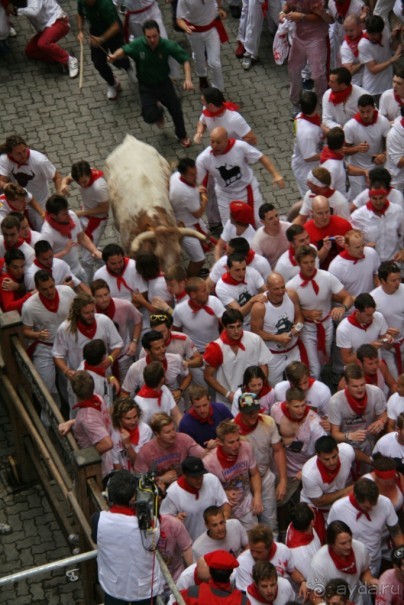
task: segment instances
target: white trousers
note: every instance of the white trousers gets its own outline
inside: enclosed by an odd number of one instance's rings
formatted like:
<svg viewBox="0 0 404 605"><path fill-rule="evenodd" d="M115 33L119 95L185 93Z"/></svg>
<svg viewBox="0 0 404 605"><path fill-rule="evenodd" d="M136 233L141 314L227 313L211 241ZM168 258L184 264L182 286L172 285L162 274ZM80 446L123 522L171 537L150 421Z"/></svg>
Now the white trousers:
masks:
<svg viewBox="0 0 404 605"><path fill-rule="evenodd" d="M224 84L220 54L221 46L219 35L215 27L205 32L195 32L188 36L188 39L192 49L195 66L195 70L198 77L207 77L207 66L212 70L212 86L220 90L224 90Z"/></svg>
<svg viewBox="0 0 404 605"><path fill-rule="evenodd" d="M293 349L285 353L279 354L272 354L271 360L268 364L269 373L268 380L272 387L274 387L283 380L283 373L287 365L295 361L300 361L301 358L300 355L299 347L296 345Z"/></svg>
<svg viewBox="0 0 404 605"><path fill-rule="evenodd" d="M314 378L319 379L322 367L327 360L318 348L318 344L317 329L315 324L307 324L305 321L301 335L301 339L306 349L308 359L310 368L310 375ZM332 320L329 318L322 323L325 331L326 352L328 359L330 355L333 336L333 325Z"/></svg>

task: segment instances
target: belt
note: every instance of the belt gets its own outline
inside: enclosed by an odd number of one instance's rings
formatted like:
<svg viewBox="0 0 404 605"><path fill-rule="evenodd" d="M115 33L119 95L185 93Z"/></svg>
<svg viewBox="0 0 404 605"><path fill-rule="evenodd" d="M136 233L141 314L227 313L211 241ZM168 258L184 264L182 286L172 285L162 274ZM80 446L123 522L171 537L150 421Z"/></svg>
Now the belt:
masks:
<svg viewBox="0 0 404 605"><path fill-rule="evenodd" d="M322 352L327 357L326 346L326 335L324 327L322 324L330 317L330 313L327 316L316 322L312 320L305 319L305 322L312 323L316 325L317 330L318 346L318 350Z"/></svg>
<svg viewBox="0 0 404 605"><path fill-rule="evenodd" d="M275 350L269 349L271 353L276 354L274 355L280 354L284 354L291 351L292 350L298 346L298 341L296 341L296 343L291 347L287 349L281 350Z"/></svg>

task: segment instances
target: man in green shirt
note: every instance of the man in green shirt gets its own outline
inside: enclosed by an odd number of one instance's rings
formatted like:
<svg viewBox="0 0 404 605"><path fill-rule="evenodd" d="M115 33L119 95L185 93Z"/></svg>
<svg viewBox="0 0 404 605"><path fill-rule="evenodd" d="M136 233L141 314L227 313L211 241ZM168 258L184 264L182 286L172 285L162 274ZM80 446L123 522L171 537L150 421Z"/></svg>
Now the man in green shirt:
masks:
<svg viewBox="0 0 404 605"><path fill-rule="evenodd" d="M122 25L115 7L112 0L78 0L77 17L78 27L79 33L77 37L80 43L84 43L84 28L86 18L89 22L90 28L90 38L91 56L93 64L102 77L108 84L107 93L108 100L115 100L121 89L120 83L116 80L110 67L107 62L108 52L112 52L121 47L124 42ZM136 83L136 78L135 71L127 57L124 57L116 63L117 67L125 69L131 81Z"/></svg>
<svg viewBox="0 0 404 605"><path fill-rule="evenodd" d="M184 66L185 78L183 86L185 90L193 90L190 62L187 54L176 42L160 37L159 27L156 21L148 20L143 25L144 36L137 38L124 46L109 56L109 61L114 62L128 56L135 60L143 118L146 123L155 124L159 127L164 126L164 106L169 111L175 126L175 133L181 146L185 148L190 146L191 142L186 133L183 114L180 102L175 92L172 82L169 77L170 69L168 59L172 57Z"/></svg>

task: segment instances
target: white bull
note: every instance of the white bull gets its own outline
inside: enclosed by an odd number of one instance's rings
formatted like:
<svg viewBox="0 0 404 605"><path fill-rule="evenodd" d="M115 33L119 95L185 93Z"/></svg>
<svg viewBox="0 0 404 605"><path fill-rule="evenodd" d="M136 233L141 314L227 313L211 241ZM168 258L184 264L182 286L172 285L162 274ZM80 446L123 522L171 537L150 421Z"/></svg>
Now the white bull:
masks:
<svg viewBox="0 0 404 605"><path fill-rule="evenodd" d="M122 245L126 254L136 255L140 249L154 252L158 257L165 268L179 261L181 253L180 243L183 237L188 236L195 237L203 241L207 238L193 229L177 227L168 195L169 178L171 173L168 162L151 146L127 134L124 140L106 159L106 175L115 226L120 235Z"/></svg>

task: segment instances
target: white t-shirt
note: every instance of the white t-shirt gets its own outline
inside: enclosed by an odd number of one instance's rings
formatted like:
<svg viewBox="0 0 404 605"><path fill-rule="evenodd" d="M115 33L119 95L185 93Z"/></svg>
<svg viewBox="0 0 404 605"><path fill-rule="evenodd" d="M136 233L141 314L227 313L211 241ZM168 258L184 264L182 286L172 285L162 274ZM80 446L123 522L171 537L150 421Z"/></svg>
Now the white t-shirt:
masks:
<svg viewBox="0 0 404 605"><path fill-rule="evenodd" d="M358 47L360 63L364 64L363 81L364 88L372 95L376 95L381 94L391 86L393 70L391 65L376 74L370 72L366 64L375 60L377 64L386 63L392 56L392 52L390 48L390 29L385 26L382 35L381 44L374 44L369 40L363 37L359 42Z"/></svg>
<svg viewBox="0 0 404 605"><path fill-rule="evenodd" d="M352 227L362 231L367 242L375 242L375 247L381 260L384 261L392 259L396 252L403 247L404 225L404 210L396 204L390 204L384 215L379 216L365 206L363 206L352 213L351 220Z"/></svg>
<svg viewBox="0 0 404 605"><path fill-rule="evenodd" d="M251 262L247 265L259 272L263 279L265 280L271 272L271 267L267 259L260 255L256 253ZM216 261L210 271L209 278L212 282L216 284L222 276L228 270L227 265L227 255L223 255L218 261Z"/></svg>
<svg viewBox="0 0 404 605"><path fill-rule="evenodd" d="M115 276L108 272L106 265L97 270L94 275L94 281L98 279L102 279L106 281L110 289L110 293L113 298L123 298L130 301L132 292L142 293L148 290L146 283L136 270L136 264L134 260L128 259L127 265L124 269L122 276Z"/></svg>
<svg viewBox="0 0 404 605"><path fill-rule="evenodd" d="M237 302L241 307L245 304L254 296L259 293L260 288L264 287L264 281L261 275L254 268L247 267L245 277L243 281L236 285L225 283L221 277L216 285L216 294L224 306L226 306L233 302ZM246 329L249 329L250 321L250 312L244 316L244 325Z"/></svg>
<svg viewBox="0 0 404 605"><path fill-rule="evenodd" d="M355 55L353 51L350 47L346 40L343 40L340 49L341 65L352 64L356 65L359 64L359 57ZM362 86L363 76L363 68L356 73L352 76L352 85Z"/></svg>
<svg viewBox="0 0 404 605"><path fill-rule="evenodd" d="M328 516L328 524L335 520L342 520L349 526L352 531L354 538L361 541L365 545L370 556L370 566L371 570L374 575L378 575L381 559L381 544L382 534L386 526L391 527L398 524L398 519L392 503L386 496L379 495L377 503L368 514L370 518L370 522L364 513L358 515L358 511L351 503L348 495L342 498L333 503Z"/></svg>
<svg viewBox="0 0 404 605"><path fill-rule="evenodd" d="M372 454L380 453L385 456L397 459L404 465L404 446L399 443L397 438L398 434L397 432L391 432L381 437L377 442L373 450Z"/></svg>
<svg viewBox="0 0 404 605"><path fill-rule="evenodd" d="M291 223L284 221L280 221L279 233L275 235L269 235L264 231L264 227L260 227L257 231L250 245L253 250L266 258L273 268L276 264L281 255L289 248L289 243L286 236L286 231L291 225Z"/></svg>
<svg viewBox="0 0 404 605"><path fill-rule="evenodd" d="M404 284L400 284L398 290L392 294L386 294L383 290L382 286L380 286L370 292L376 303L376 307L383 315L389 328L395 328L399 330L399 334L395 339L398 343L404 336Z"/></svg>
<svg viewBox="0 0 404 605"><path fill-rule="evenodd" d="M55 254L59 253L65 248L69 241L71 241L75 244L68 253L64 255L63 260L70 266L72 273L78 273L81 269L79 254L78 235L82 233L83 231L80 221L76 214L71 210L69 210L69 215L75 226L72 230L70 238L62 234L51 226L47 221L44 221L41 231L43 238L49 242L52 247Z"/></svg>
<svg viewBox="0 0 404 605"><path fill-rule="evenodd" d="M398 416L404 411L404 397L401 397L398 393L394 393L389 397L387 404L387 414L388 418L397 421Z"/></svg>
<svg viewBox="0 0 404 605"><path fill-rule="evenodd" d="M67 278L71 277L71 283L73 287L77 287L80 283L80 280L74 276L68 264L63 259L54 258L53 260L51 272L56 285L63 285ZM34 261L28 268L24 275L24 281L28 290L31 290L35 288L34 276L41 268Z"/></svg>
<svg viewBox="0 0 404 605"><path fill-rule="evenodd" d="M383 152L384 146L384 141L390 129L389 121L379 113L376 123L371 125L365 126L361 124L354 118L350 119L344 126L345 140L347 144L358 145L365 141L369 144L369 150L365 153L358 153L348 156L348 164L367 169L371 169L375 166L372 161L372 157Z"/></svg>
<svg viewBox="0 0 404 605"><path fill-rule="evenodd" d="M220 237L226 243L232 239L238 237L236 230L236 226L231 223L230 219L226 221ZM245 230L240 237L242 237L248 241L250 247L256 232L256 230L249 224Z"/></svg>
<svg viewBox="0 0 404 605"><path fill-rule="evenodd" d="M302 309L314 309L322 311L322 318L324 318L330 313L331 307L331 295L337 294L343 290L343 284L334 276L326 271L319 269L314 278L319 288L317 296L311 283L303 287L301 285L304 281L298 274L285 285L289 289L295 290L298 294L300 305ZM312 327L316 328L315 324L306 324L304 328Z"/></svg>
<svg viewBox="0 0 404 605"><path fill-rule="evenodd" d="M349 220L350 216L349 208L349 204L346 197L339 191L335 191L328 199L330 206L333 210L333 214L340 216ZM303 199L303 204L298 214L311 217L312 209L312 204L313 200L316 196L311 193L313 192L307 191Z"/></svg>
<svg viewBox="0 0 404 605"><path fill-rule="evenodd" d="M171 416L172 411L176 404L174 399L170 391L165 384L164 386L163 384L160 404L158 398L145 398L137 393L134 398L143 412L142 419L148 425L150 420L154 413L164 412L170 416Z"/></svg>
<svg viewBox="0 0 404 605"><path fill-rule="evenodd" d="M300 502L306 502L310 505L313 505L313 499L321 498L325 494L330 494L345 488L351 473L351 468L355 458L355 451L351 445L344 443L338 444L339 458L341 465L340 469L336 477L330 484L323 481L317 465L318 456L316 455L309 459L304 465L302 471L302 479L303 487L300 497ZM322 509L329 509L331 505L327 506L323 505Z"/></svg>
<svg viewBox="0 0 404 605"><path fill-rule="evenodd" d="M346 348L355 351L363 344L368 344L379 339L381 335L383 335L387 332L388 326L383 315L377 311L374 312L372 323L365 329L359 328L351 324L347 318L342 320L337 327L336 334L336 344L338 348Z"/></svg>
<svg viewBox="0 0 404 605"><path fill-rule="evenodd" d="M379 105L379 109L380 113L384 116L392 123L396 118L401 117L400 109L400 105L395 98L393 89L389 89L384 91L380 99ZM402 101L404 102L404 98Z"/></svg>
<svg viewBox="0 0 404 605"><path fill-rule="evenodd" d="M192 540L195 540L204 533L206 528L203 517L203 511L210 506L221 506L228 502L228 499L220 481L215 475L209 472L203 476L203 483L197 497L180 487L177 481L173 483L168 487L166 495L161 504L160 511L163 514L167 514L176 515L181 512L185 512L186 516L183 522Z"/></svg>
<svg viewBox="0 0 404 605"><path fill-rule="evenodd" d="M403 189L404 185L404 167L398 165L403 156L404 140L404 128L401 123L401 119L399 116L395 121L390 131L387 136L386 143L387 158L386 167L389 171L392 177L392 185L399 189Z"/></svg>
<svg viewBox="0 0 404 605"><path fill-rule="evenodd" d="M205 125L209 133L215 128L220 126L225 128L228 134L229 138L243 139L250 131L251 129L245 119L236 111L226 109L224 113L218 117L210 117L206 116L202 113L199 119L200 122Z"/></svg>
<svg viewBox="0 0 404 605"><path fill-rule="evenodd" d="M235 570L234 577L236 588L245 592L247 588L253 581L252 574L252 569L255 563L250 550L248 549L241 554L238 558L239 566ZM291 574L295 569L295 564L292 550L280 542L275 542L276 546L276 551L270 562L275 566L280 577L284 577Z"/></svg>
<svg viewBox="0 0 404 605"><path fill-rule="evenodd" d="M325 126L330 129L337 126L342 127L358 112L358 100L361 95L368 93L365 89L353 84L351 94L347 99L345 103L334 104L329 100L331 92L330 88L324 93L322 101L322 119Z"/></svg>
<svg viewBox="0 0 404 605"><path fill-rule="evenodd" d="M219 334L219 322L225 310L225 308L220 300L214 296L209 296L206 306L213 310L213 315L209 314L206 310L201 309L194 312L191 308L187 300L176 305L173 314L173 324L189 336L199 352L204 352L207 343L216 339Z"/></svg>
<svg viewBox="0 0 404 605"><path fill-rule="evenodd" d="M53 343L58 329L62 322L64 322L68 316L71 304L76 295L73 289L68 286L58 285L56 289L59 295L60 302L56 313L47 310L41 301L38 292L31 297L22 305L22 321L24 325L31 328L36 331L48 330L50 334L48 339L43 342Z"/></svg>
<svg viewBox="0 0 404 605"><path fill-rule="evenodd" d="M391 203L398 204L404 210L404 201L403 194L398 190L393 188L389 191L388 198ZM355 207L358 208L365 205L369 200L369 189L367 188L360 193L352 202Z"/></svg>
<svg viewBox="0 0 404 605"><path fill-rule="evenodd" d="M206 226L202 220L195 217L192 213L199 211L201 206L199 189L188 184L182 181L180 173L178 171L170 176L169 193L169 199L172 206L177 223L181 222L187 227L192 227L198 223L203 231L207 231Z"/></svg>
<svg viewBox="0 0 404 605"><path fill-rule="evenodd" d="M328 386L319 380L315 380L306 393L306 401L310 408L315 410L321 418L328 416L328 408L331 397L331 392ZM282 381L275 386L275 395L276 401L285 401L286 397L286 392L290 387L289 381Z"/></svg>
<svg viewBox="0 0 404 605"><path fill-rule="evenodd" d="M213 539L209 536L207 531L200 535L193 543L192 549L195 562L202 556L216 550L225 550L237 557L244 549L248 544L248 539L247 532L238 519L226 519L226 534L224 538L219 540Z"/></svg>
<svg viewBox="0 0 404 605"><path fill-rule="evenodd" d="M284 605L288 602L292 601L294 602L296 596L291 584L287 579L278 576L277 581L278 588L276 598L272 601L272 605ZM262 605L266 602L263 600L259 600L255 598L247 591L247 597L251 605Z"/></svg>
<svg viewBox="0 0 404 605"><path fill-rule="evenodd" d="M165 371L165 382L169 389L173 390L177 388L177 379L181 380L190 373L183 359L179 354L166 353L167 368ZM142 358L131 365L122 384L122 389L133 396L136 390L144 384L143 371L147 364L146 358Z"/></svg>
<svg viewBox="0 0 404 605"><path fill-rule="evenodd" d="M295 140L291 164L295 178L300 181L306 181L308 173L319 164L319 159L309 162L306 160L316 155L320 152L323 135L321 127L314 124L303 118L301 112L296 116L295 123Z"/></svg>
<svg viewBox="0 0 404 605"><path fill-rule="evenodd" d="M27 189L43 207L50 195L48 182L54 178L56 171L55 167L43 153L30 149L30 153L26 163L21 166L9 158L7 154L0 155L0 175L10 178L12 182L16 183Z"/></svg>
<svg viewBox="0 0 404 605"><path fill-rule="evenodd" d="M363 292L370 292L374 286L374 277L377 273L380 262L379 256L373 248L366 246L364 249L364 258L353 261L342 257L341 255L336 256L331 262L329 266L328 271L338 278L345 288L351 295L356 296Z"/></svg>
<svg viewBox="0 0 404 605"><path fill-rule="evenodd" d="M313 558L307 579L307 585L309 589L314 590L325 587L329 580L336 578L344 579L348 584L351 591L350 600L357 605L362 605L363 601L362 596L359 592L360 582L360 575L369 568L369 556L366 546L358 540L352 539L352 546L355 556L357 572L354 574L349 574L337 569L329 553L329 549L328 545L323 545Z"/></svg>
<svg viewBox="0 0 404 605"><path fill-rule="evenodd" d="M32 264L35 257L35 253L32 247L24 241L17 248L24 254L25 260L25 267L28 268ZM4 237L0 234L0 258L4 258L5 253L7 250L4 244Z"/></svg>

